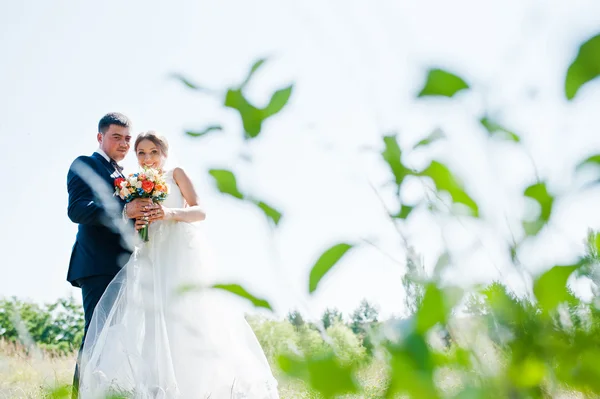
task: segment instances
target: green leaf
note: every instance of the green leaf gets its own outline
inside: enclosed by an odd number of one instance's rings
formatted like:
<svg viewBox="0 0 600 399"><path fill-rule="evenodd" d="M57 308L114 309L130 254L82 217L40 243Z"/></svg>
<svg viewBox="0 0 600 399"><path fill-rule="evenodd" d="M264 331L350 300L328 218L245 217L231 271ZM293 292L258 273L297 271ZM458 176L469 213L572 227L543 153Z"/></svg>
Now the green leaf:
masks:
<svg viewBox="0 0 600 399"><path fill-rule="evenodd" d="M578 53L575 59L568 68L565 80L565 93L567 100L573 100L582 86L600 75L600 33L585 42L580 46Z"/></svg>
<svg viewBox="0 0 600 399"><path fill-rule="evenodd" d="M415 206L409 206L402 204L401 203L401 208L399 212L394 215L390 215L394 218L406 220L408 217L415 208Z"/></svg>
<svg viewBox="0 0 600 399"><path fill-rule="evenodd" d="M468 386L457 394L453 399L489 399L489 393L484 389L476 387Z"/></svg>
<svg viewBox="0 0 600 399"><path fill-rule="evenodd" d="M249 82L253 76L262 65L266 62L266 58L261 58L254 62L247 76L240 86L240 89L244 88Z"/></svg>
<svg viewBox="0 0 600 399"><path fill-rule="evenodd" d="M592 230L591 233L592 236L589 239L591 238L591 242L590 244L594 246L591 249L596 256L600 256L600 233Z"/></svg>
<svg viewBox="0 0 600 399"><path fill-rule="evenodd" d="M307 382L310 387L320 393L326 398L332 398L340 395L359 392L360 388L354 374L353 367L341 365L339 361L332 355L318 357L317 356L304 359L294 356L283 355L278 358L279 368L286 374L291 377L299 378Z"/></svg>
<svg viewBox="0 0 600 399"><path fill-rule="evenodd" d="M518 256L519 244L517 243L510 245L509 250L510 256L513 263L518 263Z"/></svg>
<svg viewBox="0 0 600 399"><path fill-rule="evenodd" d="M263 201L257 200L247 196L240 192L237 186L237 181L235 175L231 171L219 169L210 169L209 174L215 179L218 190L222 193L230 195L241 200L246 200L256 205L265 215L268 219L276 225L281 221L282 214L277 210Z"/></svg>
<svg viewBox="0 0 600 399"><path fill-rule="evenodd" d="M70 398L72 393L72 389L70 386L66 385L62 385L55 388L48 392L45 396L46 397L50 399L66 399Z"/></svg>
<svg viewBox="0 0 600 399"><path fill-rule="evenodd" d="M218 169L210 169L209 174L215 179L217 186L218 190L222 193L227 194L239 199L244 199L244 195L238 190L237 185L236 177L231 171Z"/></svg>
<svg viewBox="0 0 600 399"><path fill-rule="evenodd" d="M395 135L391 136L384 136L384 150L382 153L384 160L389 166L395 178L395 182L399 190L402 183L406 177L413 174L413 172L402 164L402 153Z"/></svg>
<svg viewBox="0 0 600 399"><path fill-rule="evenodd" d="M534 236L536 235L542 230L546 223L540 219L536 219L538 220L528 221L523 221L523 227L527 236Z"/></svg>
<svg viewBox="0 0 600 399"><path fill-rule="evenodd" d="M273 93L267 106L262 109L252 104L243 94L243 90L250 81L259 68L267 61L263 58L256 61L252 66L245 80L236 88L230 88L225 95L224 106L235 109L239 112L245 132L245 138L255 138L260 134L264 120L280 112L286 105L291 95L293 88L293 84L287 87L276 91Z"/></svg>
<svg viewBox="0 0 600 399"><path fill-rule="evenodd" d="M527 235L535 235L549 222L552 211L554 201L554 197L549 194L545 182L540 182L528 187L524 192L524 196L532 199L540 205L541 209L539 217L533 221L524 221L523 224L525 231Z"/></svg>
<svg viewBox="0 0 600 399"><path fill-rule="evenodd" d="M292 93L293 85L291 85L285 88L275 91L270 100L268 105L264 109L264 118L270 117L280 112L284 107L287 103Z"/></svg>
<svg viewBox="0 0 600 399"><path fill-rule="evenodd" d="M210 125L199 131L186 131L186 134L193 137L200 137L214 131L221 131L223 130L222 126L218 125Z"/></svg>
<svg viewBox="0 0 600 399"><path fill-rule="evenodd" d="M273 310L269 302L263 299L257 297L251 294L245 289L241 286L237 284L215 284L212 288L224 290L243 298L249 301L256 307L268 309Z"/></svg>
<svg viewBox="0 0 600 399"><path fill-rule="evenodd" d="M227 107L235 109L239 112L246 135L246 137L253 138L257 137L261 130L264 117L262 111L249 103L242 93L241 89L235 89L237 90L229 89L226 95L224 105Z"/></svg>
<svg viewBox="0 0 600 399"><path fill-rule="evenodd" d="M390 368L390 377L384 397L390 399L399 397L399 394L407 394L402 396L413 398L439 398L434 380L434 371L435 363L424 335L416 332L411 332L403 339L401 343L392 343L386 345L391 357L389 364Z"/></svg>
<svg viewBox="0 0 600 399"><path fill-rule="evenodd" d="M581 162L576 166L576 170L578 170L589 165L591 165L600 166L600 154L596 154L596 155L591 156Z"/></svg>
<svg viewBox="0 0 600 399"><path fill-rule="evenodd" d="M197 291L202 289L203 287L197 284L193 283L186 283L178 286L176 290L175 289L176 294L181 295L188 294L186 293Z"/></svg>
<svg viewBox="0 0 600 399"><path fill-rule="evenodd" d="M280 220L281 220L282 215L279 211L262 201L255 200L251 201L258 206L264 213L267 217L270 220L276 225L278 225Z"/></svg>
<svg viewBox="0 0 600 399"><path fill-rule="evenodd" d="M523 314L523 309L518 300L513 294L509 292L506 286L498 282L495 282L490 284L481 291L481 294L487 299L484 303L485 308L488 308L494 315L502 321L507 319L514 320L519 318Z"/></svg>
<svg viewBox="0 0 600 399"><path fill-rule="evenodd" d="M264 109L260 109L250 103L245 97L240 89L229 89L226 95L224 105L227 107L235 109L239 112L247 138L255 138L260 134L264 120L280 112L287 103L292 93L293 85L277 91L272 95L269 103Z"/></svg>
<svg viewBox="0 0 600 399"><path fill-rule="evenodd" d="M496 137L516 142L520 142L520 137L516 134L500 125L488 117L484 117L480 119L481 125L486 129L490 137Z"/></svg>
<svg viewBox="0 0 600 399"><path fill-rule="evenodd" d="M446 322L448 314L443 292L434 284L428 284L423 299L421 306L418 310L416 316L417 321L416 326L417 332L424 334L437 324Z"/></svg>
<svg viewBox="0 0 600 399"><path fill-rule="evenodd" d="M456 75L441 69L429 69L427 79L425 85L418 95L418 97L433 96L438 96L453 97L458 91L469 89L469 86L463 79Z"/></svg>
<svg viewBox="0 0 600 399"><path fill-rule="evenodd" d="M433 271L433 276L440 278L442 273L447 267L451 265L451 260L450 256L448 252L443 252L440 256L437 261Z"/></svg>
<svg viewBox="0 0 600 399"><path fill-rule="evenodd" d="M578 164L574 170L578 173L583 169L590 168L591 171L595 169L596 175L600 169L600 154L597 154L590 156ZM588 182L588 186L597 186L600 181L596 176L589 184Z"/></svg>
<svg viewBox="0 0 600 399"><path fill-rule="evenodd" d="M406 352L411 358L415 366L416 371L422 372L427 375L433 376L434 369L434 365L430 350L425 338L425 334L411 333L406 338L403 344L403 347Z"/></svg>
<svg viewBox="0 0 600 399"><path fill-rule="evenodd" d="M479 212L477 203L463 190L457 180L446 166L436 161L432 161L428 168L418 174L421 176L426 176L431 178L435 184L437 190L447 192L451 197L454 203L459 203L467 206L472 212L474 217L479 217Z"/></svg>
<svg viewBox="0 0 600 399"><path fill-rule="evenodd" d="M429 136L415 144L413 148L414 149L416 149L423 146L426 146L432 143L442 139L443 139L447 138L441 129L436 129L436 130L432 132Z"/></svg>
<svg viewBox="0 0 600 399"><path fill-rule="evenodd" d="M191 89L196 90L204 90L206 89L202 87L192 82L192 81L180 74L175 73L170 76L178 80L186 86Z"/></svg>
<svg viewBox="0 0 600 399"><path fill-rule="evenodd" d="M340 243L330 248L321 255L311 270L309 278L309 293L313 293L317 288L320 281L346 253L349 250L354 246L346 243Z"/></svg>
<svg viewBox="0 0 600 399"><path fill-rule="evenodd" d="M510 378L517 386L527 388L536 387L543 381L546 376L547 371L545 362L533 356L528 356L520 361L515 361L510 366L509 372Z"/></svg>
<svg viewBox="0 0 600 399"><path fill-rule="evenodd" d="M570 275L581 266L581 263L567 266L555 266L535 280L533 289L539 305L543 310L548 311L556 308L560 303L571 300L571 295L567 288L567 281Z"/></svg>

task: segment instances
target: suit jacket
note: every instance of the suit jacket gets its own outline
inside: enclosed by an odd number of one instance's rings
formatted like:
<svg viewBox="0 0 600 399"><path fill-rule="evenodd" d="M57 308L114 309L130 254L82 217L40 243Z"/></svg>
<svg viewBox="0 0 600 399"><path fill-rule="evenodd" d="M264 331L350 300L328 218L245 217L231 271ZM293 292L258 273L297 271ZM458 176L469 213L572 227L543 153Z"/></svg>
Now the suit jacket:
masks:
<svg viewBox="0 0 600 399"><path fill-rule="evenodd" d="M68 202L68 216L71 221L78 224L78 232L72 250L67 277L68 281L74 286L79 286L78 279L101 275L115 276L127 262L131 254L114 225L113 218L121 218L121 211L126 203L117 196L113 197L118 203L118 209L103 204L87 182L79 175L77 165L87 165L99 178L91 185L98 184L101 180L109 186L101 188L108 189L112 193L114 189L114 179L123 175L98 152L90 156L80 156L72 163L67 176Z"/></svg>

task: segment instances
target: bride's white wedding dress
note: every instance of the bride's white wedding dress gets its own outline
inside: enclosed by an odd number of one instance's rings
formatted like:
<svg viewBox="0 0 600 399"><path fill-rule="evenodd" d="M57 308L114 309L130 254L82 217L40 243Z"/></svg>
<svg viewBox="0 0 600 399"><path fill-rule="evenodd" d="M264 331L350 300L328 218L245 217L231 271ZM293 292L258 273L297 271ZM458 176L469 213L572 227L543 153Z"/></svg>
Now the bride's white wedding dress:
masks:
<svg viewBox="0 0 600 399"><path fill-rule="evenodd" d="M269 365L257 339L241 313L236 313L227 301L231 299L226 292L205 288L214 282L210 262L202 262L203 246L198 226L184 222L160 221L150 225L149 243L138 245L130 260L109 286L96 308L86 338L81 356L80 397L84 399L104 398L107 394L136 399L206 399L225 399L234 398L267 399L278 398L276 381L273 377ZM180 208L184 206L184 199L169 170L166 174L171 193L163 204L167 207Z"/></svg>

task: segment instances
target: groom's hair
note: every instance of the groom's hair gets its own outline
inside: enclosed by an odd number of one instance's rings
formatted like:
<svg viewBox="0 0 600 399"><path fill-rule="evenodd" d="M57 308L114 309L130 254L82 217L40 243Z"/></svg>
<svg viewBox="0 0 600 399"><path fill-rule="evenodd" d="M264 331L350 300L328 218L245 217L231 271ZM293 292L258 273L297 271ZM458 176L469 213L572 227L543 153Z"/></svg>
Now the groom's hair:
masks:
<svg viewBox="0 0 600 399"><path fill-rule="evenodd" d="M109 129L110 125L116 125L124 127L130 127L131 123L128 117L120 113L113 112L107 114L100 119L98 126L98 132L104 134Z"/></svg>

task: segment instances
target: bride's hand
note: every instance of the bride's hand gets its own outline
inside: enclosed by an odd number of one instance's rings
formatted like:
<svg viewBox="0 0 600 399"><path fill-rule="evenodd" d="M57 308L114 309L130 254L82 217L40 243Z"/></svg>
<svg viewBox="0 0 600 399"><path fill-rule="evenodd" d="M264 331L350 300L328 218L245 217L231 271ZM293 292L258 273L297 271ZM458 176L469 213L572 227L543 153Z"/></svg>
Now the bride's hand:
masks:
<svg viewBox="0 0 600 399"><path fill-rule="evenodd" d="M155 208L150 211L149 212L149 221L152 222L159 220L168 220L170 217L171 213L170 209L165 207L160 204L157 204Z"/></svg>
<svg viewBox="0 0 600 399"><path fill-rule="evenodd" d="M149 222L143 218L139 218L135 220L135 227L136 231L138 231L147 225L148 225Z"/></svg>

